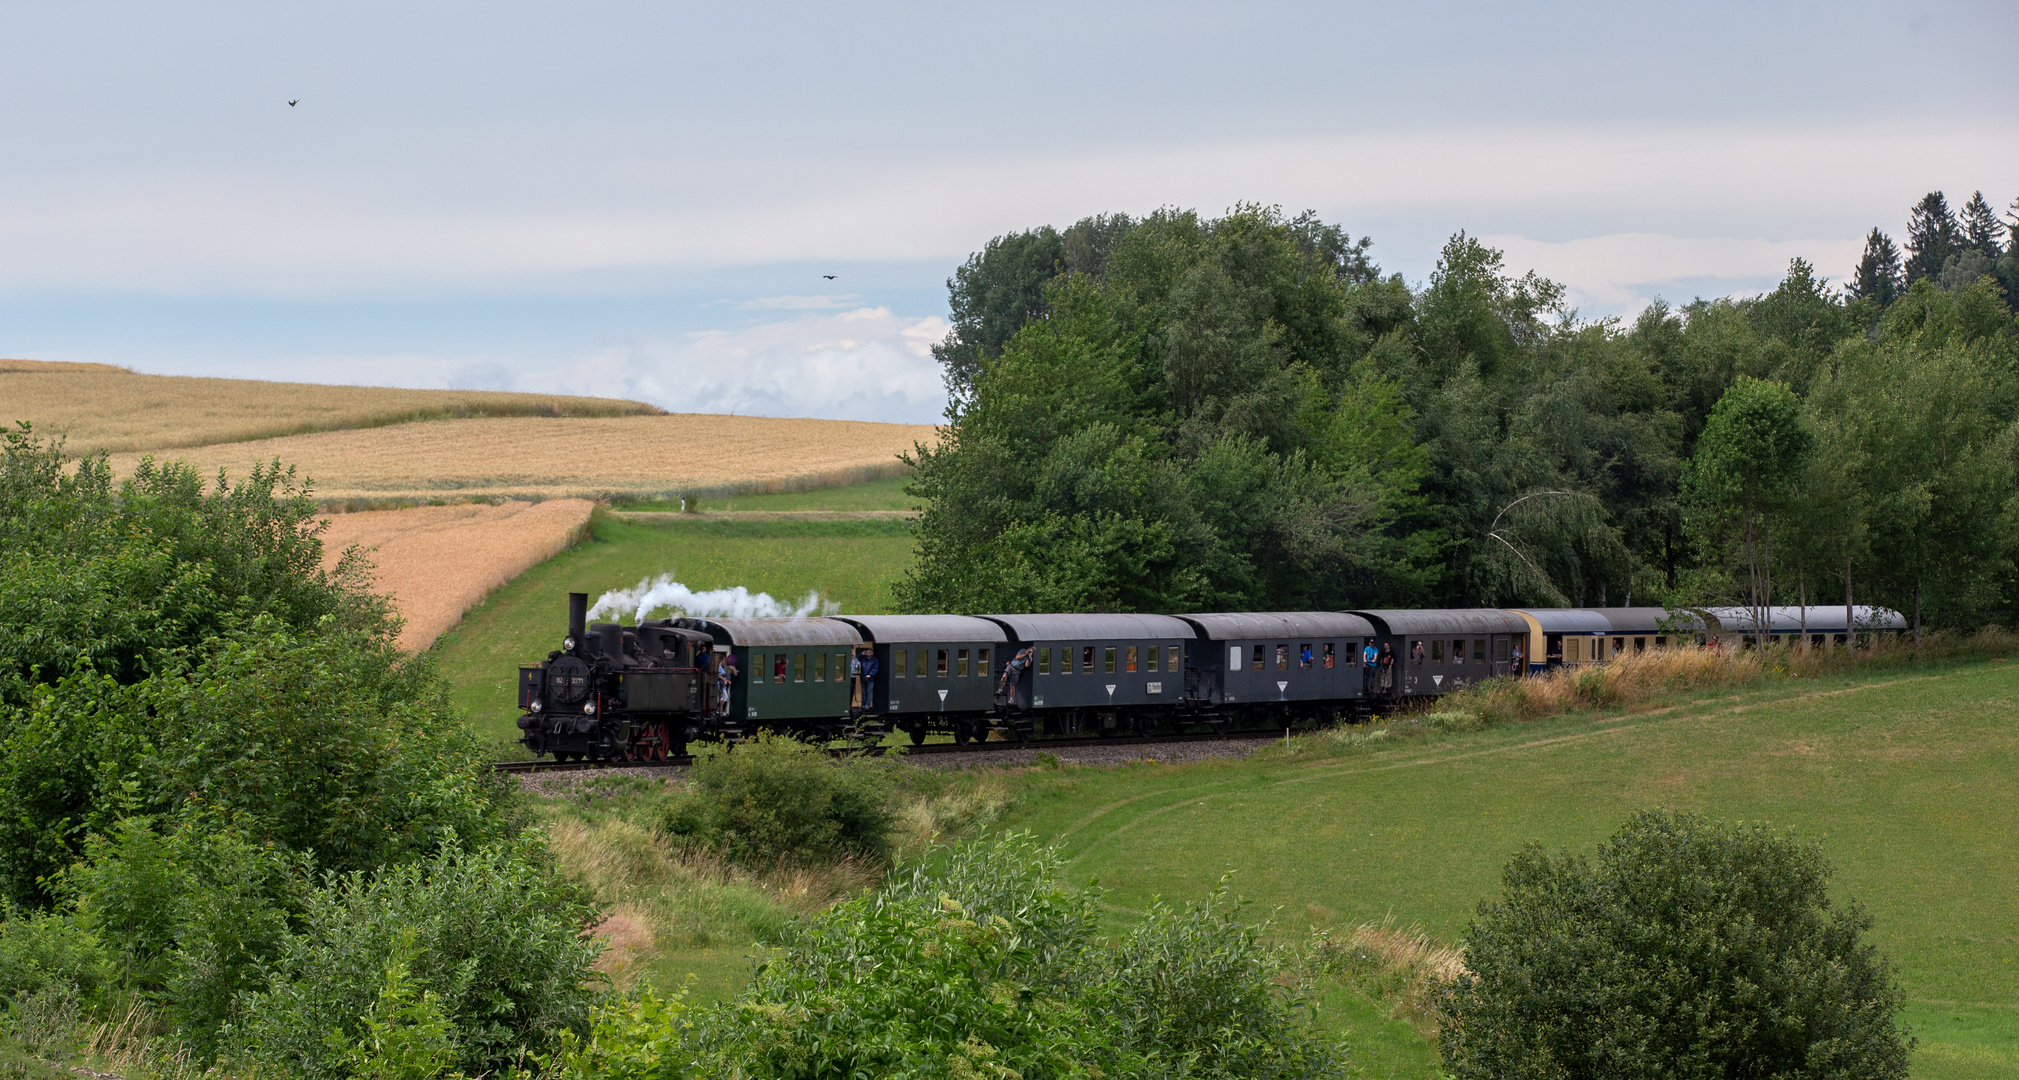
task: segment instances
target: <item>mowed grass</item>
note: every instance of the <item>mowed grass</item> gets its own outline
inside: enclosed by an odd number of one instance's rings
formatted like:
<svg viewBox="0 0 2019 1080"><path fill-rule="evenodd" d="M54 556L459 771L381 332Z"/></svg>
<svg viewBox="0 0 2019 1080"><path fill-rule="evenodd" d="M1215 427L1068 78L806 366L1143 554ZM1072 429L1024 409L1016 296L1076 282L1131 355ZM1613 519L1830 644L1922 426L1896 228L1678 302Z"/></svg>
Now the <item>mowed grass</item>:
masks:
<svg viewBox="0 0 2019 1080"><path fill-rule="evenodd" d="M786 491L702 497L689 499L687 509L705 512L896 511L916 508L921 502L903 493L909 476L895 476L873 481L801 491ZM665 512L682 510L677 501L619 501L612 508L621 511Z"/></svg>
<svg viewBox="0 0 2019 1080"><path fill-rule="evenodd" d="M1157 897L1194 898L1231 870L1239 892L1276 911L1285 934L1391 919L1456 943L1480 900L1496 894L1501 866L1525 843L1590 852L1635 808L1666 807L1786 827L1821 843L1837 871L1835 896L1861 901L1877 920L1871 937L1897 964L1911 1003L1905 1018L1921 1040L1913 1071L1922 1077L2008 1076L2019 1069L2019 663L1976 662L1785 681L1696 698L1660 713L1577 715L1478 732L1389 741L1298 762L1273 749L1245 762L1066 773L1032 781L1007 824L1031 829L1069 851L1075 878L1099 877L1123 918ZM1409 1030L1346 994L1332 1001L1364 1045L1370 1075L1429 1075L1435 1052Z"/></svg>
<svg viewBox="0 0 2019 1080"><path fill-rule="evenodd" d="M567 593L584 591L592 597L665 573L698 590L739 586L794 601L815 590L846 613L878 614L891 610L891 588L912 563L912 539L904 521L682 520L628 521L598 514L585 542L531 569L492 593L436 644L436 655L456 701L481 736L496 741L502 754L515 739L517 665L544 659L567 632Z"/></svg>

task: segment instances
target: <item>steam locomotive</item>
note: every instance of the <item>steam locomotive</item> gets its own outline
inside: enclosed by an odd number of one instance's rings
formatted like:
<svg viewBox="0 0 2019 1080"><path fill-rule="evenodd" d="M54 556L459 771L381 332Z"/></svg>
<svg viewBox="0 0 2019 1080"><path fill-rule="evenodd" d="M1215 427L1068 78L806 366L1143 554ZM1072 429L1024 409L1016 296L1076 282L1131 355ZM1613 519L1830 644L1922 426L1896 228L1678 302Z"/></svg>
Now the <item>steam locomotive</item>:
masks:
<svg viewBox="0 0 2019 1080"><path fill-rule="evenodd" d="M570 593L568 635L545 661L520 667L521 742L531 751L563 760L655 760L683 754L691 741L732 740L760 727L822 741L846 735L871 742L902 731L916 744L936 732L969 741L1287 726L1298 720L1356 717L1464 689L1478 680L1555 666L1602 663L1628 652L1720 638L1737 646L1806 634L1819 646L1905 628L1898 613L1867 607L1772 608L1758 633L1751 609L1669 610L1660 608L1387 610L1166 615L1141 614L905 615L796 618L683 618L586 625L587 595ZM1366 664L1368 649L1384 660Z"/></svg>

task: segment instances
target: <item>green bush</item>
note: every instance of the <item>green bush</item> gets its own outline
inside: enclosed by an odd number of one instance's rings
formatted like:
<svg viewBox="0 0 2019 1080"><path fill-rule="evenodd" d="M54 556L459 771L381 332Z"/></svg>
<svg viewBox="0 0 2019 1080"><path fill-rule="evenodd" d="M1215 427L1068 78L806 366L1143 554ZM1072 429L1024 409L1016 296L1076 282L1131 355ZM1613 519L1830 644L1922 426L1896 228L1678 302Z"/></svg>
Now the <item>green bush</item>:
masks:
<svg viewBox="0 0 2019 1080"><path fill-rule="evenodd" d="M25 913L0 910L0 1001L10 1005L50 991L73 994L87 1001L99 998L117 980L117 961L96 934L65 913Z"/></svg>
<svg viewBox="0 0 2019 1080"><path fill-rule="evenodd" d="M449 705L426 659L407 657L378 635L332 627L307 635L263 617L234 637L213 639L191 664L128 686L87 670L31 691L29 708L0 733L0 885L17 902L39 906L52 900L46 883L83 855L82 837L107 830L122 816L149 815L168 821L196 815L223 816L253 841L313 855L320 869L347 871L424 855L451 834L479 844L510 828L495 806L504 792L484 767L480 750Z"/></svg>
<svg viewBox="0 0 2019 1080"><path fill-rule="evenodd" d="M835 758L819 748L782 736L762 733L731 748L704 748L691 771L693 794L671 798L661 822L667 831L717 845L733 860L756 864L811 861L850 855L881 859L888 855L895 818L888 804L894 783L888 762L860 757Z"/></svg>
<svg viewBox="0 0 2019 1080"><path fill-rule="evenodd" d="M635 1009L612 1019L609 1045L592 1041L582 1062L614 1059L622 1047L650 1041L656 1076L737 1075L754 1078L877 1077L1316 1077L1342 1074L1343 1053L1319 1039L1301 1013L1278 953L1260 944L1258 928L1242 924L1222 893L1180 912L1160 904L1119 943L1099 939L1102 891L1064 888L1060 858L1020 835L956 845L935 865L910 867L882 891L837 905L811 921L762 967L741 1002L645 1022ZM667 1049L676 1038L689 1044L683 1055Z"/></svg>
<svg viewBox="0 0 2019 1080"><path fill-rule="evenodd" d="M1903 1000L1888 963L1860 939L1872 921L1854 902L1834 911L1825 888L1830 871L1819 850L1758 826L1733 826L1660 812L1638 813L1599 851L1595 866L1568 854L1553 859L1533 846L1508 863L1499 901L1484 902L1468 933L1467 971L1440 1002L1440 1038L1446 1066L1456 1077L1831 1077L1896 1078L1906 1076L1909 1046L1893 1019Z"/></svg>
<svg viewBox="0 0 2019 1080"><path fill-rule="evenodd" d="M583 936L594 909L554 875L535 839L512 846L495 845L478 851L449 846L429 860L333 877L306 898L302 932L284 942L271 971L271 988L242 1000L231 1044L244 1064L320 1078L347 1077L362 1066L352 1049L373 1036L388 1048L371 1068L395 1071L434 1060L432 1046L453 1045L452 1066L470 1075L500 1071L552 1046L561 1031L582 1029L594 994L589 986L598 945ZM439 1036L428 1033L436 1015L448 1026Z"/></svg>

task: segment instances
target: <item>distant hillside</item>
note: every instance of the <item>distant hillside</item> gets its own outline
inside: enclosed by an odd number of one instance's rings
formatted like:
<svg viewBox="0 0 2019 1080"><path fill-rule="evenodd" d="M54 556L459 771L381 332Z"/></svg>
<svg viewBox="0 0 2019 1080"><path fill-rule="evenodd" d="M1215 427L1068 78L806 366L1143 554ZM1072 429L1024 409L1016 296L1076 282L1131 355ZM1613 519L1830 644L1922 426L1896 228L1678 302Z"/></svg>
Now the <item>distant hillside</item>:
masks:
<svg viewBox="0 0 2019 1080"><path fill-rule="evenodd" d="M138 374L112 365L0 359L0 423L30 420L41 433L65 435L72 453L165 450L351 429L365 429L423 420L514 417L605 417L658 415L663 411L645 403L616 399L470 390L419 390Z"/></svg>

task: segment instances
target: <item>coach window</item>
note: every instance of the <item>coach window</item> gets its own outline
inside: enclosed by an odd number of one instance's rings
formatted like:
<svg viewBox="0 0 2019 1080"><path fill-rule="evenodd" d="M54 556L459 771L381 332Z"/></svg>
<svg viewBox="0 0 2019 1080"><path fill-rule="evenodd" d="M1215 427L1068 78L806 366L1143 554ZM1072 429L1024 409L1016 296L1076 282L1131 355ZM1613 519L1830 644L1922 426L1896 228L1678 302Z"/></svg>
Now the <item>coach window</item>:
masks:
<svg viewBox="0 0 2019 1080"><path fill-rule="evenodd" d="M1155 673L1158 669L1158 648L1154 645L1144 646L1145 671Z"/></svg>
<svg viewBox="0 0 2019 1080"><path fill-rule="evenodd" d="M774 654L773 681L777 683L783 683L787 681L788 654Z"/></svg>
<svg viewBox="0 0 2019 1080"><path fill-rule="evenodd" d="M1082 648L1080 669L1081 673L1093 673L1095 669L1095 646L1086 646Z"/></svg>
<svg viewBox="0 0 2019 1080"><path fill-rule="evenodd" d="M1457 639L1452 641L1452 648L1451 659L1454 664L1463 664L1465 660L1465 643L1464 639Z"/></svg>
<svg viewBox="0 0 2019 1080"><path fill-rule="evenodd" d="M948 674L948 650L940 649L936 651L936 676L944 679Z"/></svg>
<svg viewBox="0 0 2019 1080"><path fill-rule="evenodd" d="M1475 663L1487 663L1487 648L1485 639L1474 639L1472 647L1472 655Z"/></svg>
<svg viewBox="0 0 2019 1080"><path fill-rule="evenodd" d="M892 651L893 665L893 678L906 678L908 650L897 649Z"/></svg>
<svg viewBox="0 0 2019 1080"><path fill-rule="evenodd" d="M1613 640L1612 651L1615 656L1626 652L1625 637L1615 637Z"/></svg>
<svg viewBox="0 0 2019 1080"><path fill-rule="evenodd" d="M1647 640L1645 637L1637 637L1632 640L1634 640L1634 652L1641 652L1646 650Z"/></svg>
<svg viewBox="0 0 2019 1080"><path fill-rule="evenodd" d="M1037 650L1037 675L1048 675L1051 671L1051 659L1052 651L1050 646Z"/></svg>
<svg viewBox="0 0 2019 1080"><path fill-rule="evenodd" d="M751 656L751 664L750 669L754 676L753 682L761 683L765 681L766 663L766 654L754 653Z"/></svg>
<svg viewBox="0 0 2019 1080"><path fill-rule="evenodd" d="M1266 647L1259 644L1253 647L1252 660L1252 670L1264 670L1266 661Z"/></svg>
<svg viewBox="0 0 2019 1080"><path fill-rule="evenodd" d="M1410 642L1408 661L1414 664L1422 664L1426 658L1426 653L1424 643L1420 638Z"/></svg>
<svg viewBox="0 0 2019 1080"><path fill-rule="evenodd" d="M1275 670L1287 670L1289 659L1289 646L1285 644L1277 644L1275 648Z"/></svg>
<svg viewBox="0 0 2019 1080"><path fill-rule="evenodd" d="M957 652L957 663L955 677L967 677L969 673L969 650L960 648Z"/></svg>
<svg viewBox="0 0 2019 1080"><path fill-rule="evenodd" d="M1240 670L1245 658L1245 652L1242 646L1234 645L1229 647L1229 654L1228 671Z"/></svg>
<svg viewBox="0 0 2019 1080"><path fill-rule="evenodd" d="M1174 673L1180 671L1181 651L1181 646L1169 646L1167 653L1167 670Z"/></svg>
<svg viewBox="0 0 2019 1080"><path fill-rule="evenodd" d="M1117 651L1116 647L1111 646L1103 648L1104 673L1112 674L1116 672Z"/></svg>
<svg viewBox="0 0 2019 1080"><path fill-rule="evenodd" d="M1435 639L1431 641L1431 647L1430 658L1432 663L1441 664L1445 661L1444 650L1444 639Z"/></svg>
<svg viewBox="0 0 2019 1080"><path fill-rule="evenodd" d="M827 658L826 654L815 654L813 658L813 682L826 682Z"/></svg>
<svg viewBox="0 0 2019 1080"><path fill-rule="evenodd" d="M978 652L977 669L977 674L987 678L992 674L990 656L990 650L984 648Z"/></svg>
<svg viewBox="0 0 2019 1080"><path fill-rule="evenodd" d="M1322 665L1325 670L1334 668L1336 658L1335 651L1335 643L1327 642L1323 644L1322 659Z"/></svg>
<svg viewBox="0 0 2019 1080"><path fill-rule="evenodd" d="M1129 645L1125 650L1124 660L1125 666L1125 671L1132 673L1138 670L1138 647Z"/></svg>
<svg viewBox="0 0 2019 1080"><path fill-rule="evenodd" d="M793 654L793 682L803 684L806 680L807 654Z"/></svg>

